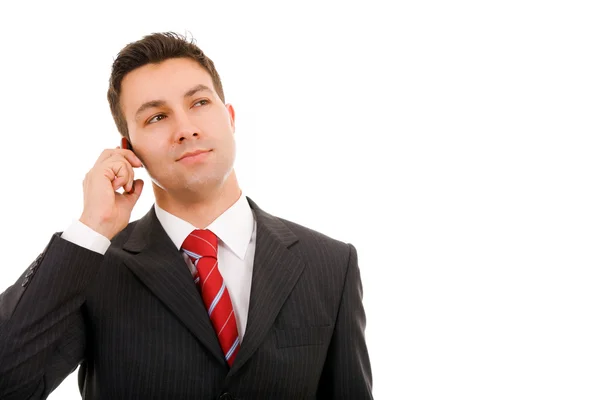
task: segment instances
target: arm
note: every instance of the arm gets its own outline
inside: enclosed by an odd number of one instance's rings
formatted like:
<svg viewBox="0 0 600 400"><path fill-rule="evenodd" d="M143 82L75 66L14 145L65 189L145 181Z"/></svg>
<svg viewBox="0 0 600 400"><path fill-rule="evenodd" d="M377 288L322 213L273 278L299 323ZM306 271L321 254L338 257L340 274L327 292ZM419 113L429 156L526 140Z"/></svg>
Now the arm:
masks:
<svg viewBox="0 0 600 400"><path fill-rule="evenodd" d="M0 399L44 399L74 370L83 358L85 346L85 328L81 310L84 300L84 290L92 281L103 259L103 255L77 245L63 238L57 233L51 239L47 247L35 260L17 282L0 295Z"/></svg>
<svg viewBox="0 0 600 400"><path fill-rule="evenodd" d="M83 181L84 209L79 221L72 225L72 230L61 235L55 234L44 251L16 283L0 296L0 398L4 400L15 399L44 399L67 375L73 371L84 357L86 343L85 324L82 309L85 291L96 275L104 259L102 252L91 251L87 246L108 248L111 239L128 225L132 210L142 191L143 180L134 180L133 168L142 166L141 162L131 150L115 149L105 149ZM115 192L122 187L127 193ZM91 241L87 235L93 230Z"/></svg>
<svg viewBox="0 0 600 400"><path fill-rule="evenodd" d="M319 385L317 399L372 399L372 379L370 362L365 340L364 332L366 324L366 318L362 302L362 286L355 247L349 244L349 258L343 290L336 323Z"/></svg>

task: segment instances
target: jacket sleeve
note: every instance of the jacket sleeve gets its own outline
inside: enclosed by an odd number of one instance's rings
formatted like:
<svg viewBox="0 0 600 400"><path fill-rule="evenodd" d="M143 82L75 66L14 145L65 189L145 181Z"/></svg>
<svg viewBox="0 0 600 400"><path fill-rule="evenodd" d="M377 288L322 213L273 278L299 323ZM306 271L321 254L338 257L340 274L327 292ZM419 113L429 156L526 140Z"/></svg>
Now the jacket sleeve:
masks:
<svg viewBox="0 0 600 400"><path fill-rule="evenodd" d="M318 389L318 399L372 399L372 375L369 357L365 339L366 316L362 302L362 285L355 247L349 243L349 258L344 286L338 312L336 323Z"/></svg>
<svg viewBox="0 0 600 400"><path fill-rule="evenodd" d="M67 376L76 369L84 356L85 348L85 329L82 312L85 288L91 283L103 260L104 256L70 242L60 237L60 233L55 233L46 248L33 262L17 282L0 295L0 398L5 400L14 399L45 399L60 383Z"/></svg>

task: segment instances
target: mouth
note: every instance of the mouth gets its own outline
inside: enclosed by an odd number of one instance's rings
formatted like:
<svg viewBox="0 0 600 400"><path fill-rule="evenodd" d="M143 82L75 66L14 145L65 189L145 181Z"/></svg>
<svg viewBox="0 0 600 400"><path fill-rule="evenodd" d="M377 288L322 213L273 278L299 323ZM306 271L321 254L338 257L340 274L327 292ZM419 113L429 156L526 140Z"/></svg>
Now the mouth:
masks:
<svg viewBox="0 0 600 400"><path fill-rule="evenodd" d="M184 153L181 157L176 160L177 161L182 161L180 160L195 158L193 157L204 155L212 151L213 150L209 150L201 149L202 150L198 150L191 152Z"/></svg>

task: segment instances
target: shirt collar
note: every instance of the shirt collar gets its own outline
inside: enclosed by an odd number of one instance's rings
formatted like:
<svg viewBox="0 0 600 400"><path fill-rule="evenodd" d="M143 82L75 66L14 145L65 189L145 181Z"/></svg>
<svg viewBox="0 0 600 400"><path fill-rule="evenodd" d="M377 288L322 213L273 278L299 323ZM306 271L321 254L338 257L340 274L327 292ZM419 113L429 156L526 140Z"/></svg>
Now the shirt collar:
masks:
<svg viewBox="0 0 600 400"><path fill-rule="evenodd" d="M254 216L246 197L242 194L238 200L204 229L208 229L215 233L221 242L226 246L239 258L243 260L250 242L254 228ZM193 230L202 228L197 228L188 222L168 212L154 204L156 215L163 228L178 249L180 249L184 241Z"/></svg>

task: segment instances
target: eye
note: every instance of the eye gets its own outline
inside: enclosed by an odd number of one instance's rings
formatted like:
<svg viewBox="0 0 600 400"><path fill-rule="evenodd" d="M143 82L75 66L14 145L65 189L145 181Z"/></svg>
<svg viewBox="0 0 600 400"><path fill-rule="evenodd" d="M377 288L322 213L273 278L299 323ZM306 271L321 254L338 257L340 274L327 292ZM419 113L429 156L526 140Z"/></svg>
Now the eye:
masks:
<svg viewBox="0 0 600 400"><path fill-rule="evenodd" d="M205 99L201 99L203 100L200 100L194 103L194 106L199 105L197 104L204 105L205 105L209 103L209 101Z"/></svg>
<svg viewBox="0 0 600 400"><path fill-rule="evenodd" d="M158 114L147 121L148 124L152 124L153 123L158 122L166 117L166 115L162 114Z"/></svg>

